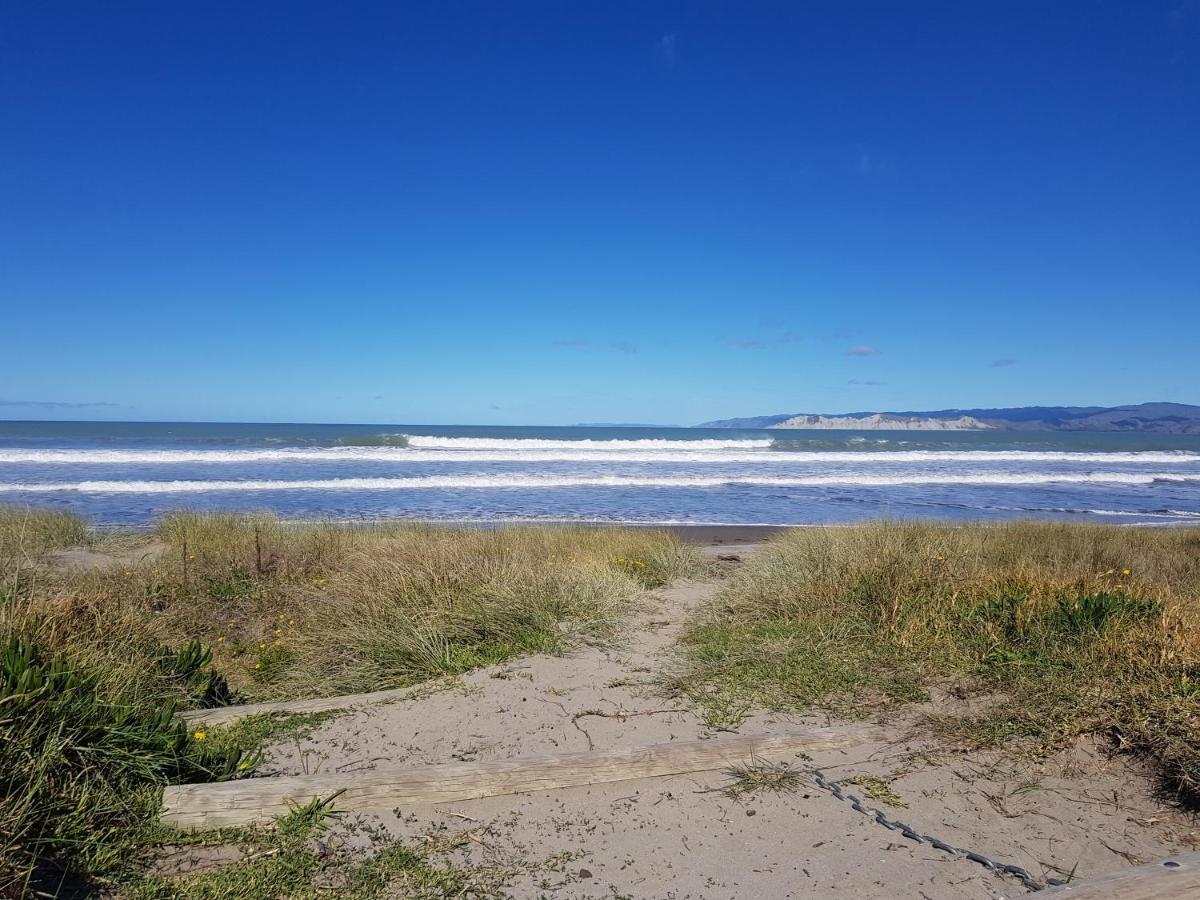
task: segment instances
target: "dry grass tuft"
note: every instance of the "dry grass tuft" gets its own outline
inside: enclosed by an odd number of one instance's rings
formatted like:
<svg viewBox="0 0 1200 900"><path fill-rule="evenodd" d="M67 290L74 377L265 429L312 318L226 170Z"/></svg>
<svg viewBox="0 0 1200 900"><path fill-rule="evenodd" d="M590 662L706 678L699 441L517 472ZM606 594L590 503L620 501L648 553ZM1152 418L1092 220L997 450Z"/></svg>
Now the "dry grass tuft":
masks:
<svg viewBox="0 0 1200 900"><path fill-rule="evenodd" d="M732 766L725 771L732 781L721 790L732 799L740 799L749 795L768 793L794 793L805 785L805 775L786 762L776 763L755 760L748 764L740 764Z"/></svg>
<svg viewBox="0 0 1200 900"><path fill-rule="evenodd" d="M718 716L741 702L791 709L820 704L858 713L876 703L922 700L924 685L947 678L970 677L1009 699L973 720L943 720L940 724L975 742L993 744L1023 738L1049 749L1084 733L1106 733L1121 747L1152 757L1170 790L1195 803L1200 794L1200 530L1123 528L1021 522L1001 525L947 526L933 524L883 523L832 529L800 529L783 536L753 559L690 627L682 641L684 664L673 680L675 687Z"/></svg>

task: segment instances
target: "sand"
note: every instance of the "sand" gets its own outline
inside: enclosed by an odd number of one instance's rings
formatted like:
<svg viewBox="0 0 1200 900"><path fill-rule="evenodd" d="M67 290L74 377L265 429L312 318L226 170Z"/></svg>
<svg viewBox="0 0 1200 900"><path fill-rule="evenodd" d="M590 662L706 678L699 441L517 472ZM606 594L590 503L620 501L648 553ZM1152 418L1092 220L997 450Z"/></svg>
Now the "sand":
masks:
<svg viewBox="0 0 1200 900"><path fill-rule="evenodd" d="M515 898L556 897L714 898L761 897L996 898L1026 894L1019 881L994 875L975 863L905 839L808 782L794 793L753 795L734 800L720 790L731 782L728 773L712 772L393 810L348 813L326 840L355 852L368 852L379 829L442 860L471 870L474 878ZM651 593L636 610L620 647L583 649L564 657L538 656L468 674L455 687L352 710L301 740L271 747L262 774L328 773L467 760L494 760L702 738L710 733L693 710L664 696L655 683L686 616L719 588L719 576L708 582L681 582ZM889 792L870 802L922 832L1025 868L1039 878L1070 872L1085 878L1194 848L1196 836L1187 817L1154 799L1153 783L1141 769L1086 742L1041 763L997 753L968 753L940 743L919 727L920 708L884 720L886 739L850 750L788 761L800 769L818 765L829 778L881 777ZM688 531L710 557L743 557L756 551L756 533ZM777 734L805 723L852 727L824 717L756 713L738 729L743 734ZM933 707L969 705L947 693Z"/></svg>

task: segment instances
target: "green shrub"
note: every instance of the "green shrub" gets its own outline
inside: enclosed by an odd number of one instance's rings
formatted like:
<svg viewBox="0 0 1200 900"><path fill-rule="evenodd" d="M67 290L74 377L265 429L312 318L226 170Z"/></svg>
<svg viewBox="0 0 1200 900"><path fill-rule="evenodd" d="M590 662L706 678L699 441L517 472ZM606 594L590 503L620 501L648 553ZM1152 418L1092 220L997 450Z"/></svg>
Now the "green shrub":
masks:
<svg viewBox="0 0 1200 900"><path fill-rule="evenodd" d="M157 813L159 787L169 783L228 779L244 772L247 760L240 750L211 750L175 716L175 705L164 697L131 695L117 700L108 694L103 678L63 657L47 654L29 640L15 635L9 637L0 656L0 892L39 889L54 893L66 884L122 869L129 863L128 851ZM190 650L185 654L194 675L200 671Z"/></svg>

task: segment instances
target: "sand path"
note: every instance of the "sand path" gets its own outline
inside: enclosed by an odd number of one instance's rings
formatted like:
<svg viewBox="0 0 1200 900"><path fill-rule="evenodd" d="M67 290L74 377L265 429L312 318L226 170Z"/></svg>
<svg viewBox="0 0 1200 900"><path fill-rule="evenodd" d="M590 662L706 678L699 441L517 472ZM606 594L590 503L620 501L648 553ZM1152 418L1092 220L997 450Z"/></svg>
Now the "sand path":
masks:
<svg viewBox="0 0 1200 900"><path fill-rule="evenodd" d="M1019 882L994 876L976 864L911 843L811 785L786 794L755 794L735 801L719 790L731 780L726 773L711 772L369 813L348 814L334 837L352 847L370 844L365 832L377 828L476 873L480 884L501 884L509 897L745 898L808 897L995 898L1026 894ZM306 739L271 748L263 774L331 772L620 748L705 737L706 726L684 702L664 698L654 683L688 614L720 589L717 581L683 581L649 594L633 613L624 642L613 648L586 648L564 657L535 657L467 674L458 688L353 711L325 724ZM889 720L887 741L791 762L799 767L819 766L832 778L883 776L894 796L874 804L943 840L1024 866L1039 877L1076 866L1079 877L1100 874L1191 848L1190 823L1152 800L1152 785L1135 768L1083 746L1038 766L991 754L953 752L918 734L912 714ZM758 713L739 729L744 734L777 734L805 721L837 726L822 715L802 717ZM709 556L746 556L754 546L706 548Z"/></svg>

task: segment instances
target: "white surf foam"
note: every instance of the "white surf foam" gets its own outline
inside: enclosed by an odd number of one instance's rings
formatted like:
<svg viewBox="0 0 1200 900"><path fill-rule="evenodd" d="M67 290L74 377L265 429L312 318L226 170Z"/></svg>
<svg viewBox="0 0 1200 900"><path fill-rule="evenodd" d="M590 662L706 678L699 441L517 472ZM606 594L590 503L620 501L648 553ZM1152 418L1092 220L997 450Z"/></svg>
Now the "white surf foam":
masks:
<svg viewBox="0 0 1200 900"><path fill-rule="evenodd" d="M422 449L469 450L661 450L681 449L702 450L769 448L773 442L769 439L709 439L687 440L649 439L628 440L624 439L598 440L506 439L423 436L407 436L410 447Z"/></svg>
<svg viewBox="0 0 1200 900"><path fill-rule="evenodd" d="M591 443L596 447L512 448L511 444L543 442L495 442L506 446L496 449L410 449L390 447L353 447L214 450L0 449L0 464L145 465L172 464L230 464L264 462L406 462L509 463L530 462L721 463L787 464L822 463L854 464L954 462L971 463L1015 462L1020 463L1054 462L1128 464L1200 464L1200 454L1182 451L1102 452L1020 451L876 451L872 452L747 450L705 446L707 441L551 442L562 445ZM641 447L648 442L666 445L660 449ZM629 444L629 449L613 449L608 444Z"/></svg>
<svg viewBox="0 0 1200 900"><path fill-rule="evenodd" d="M423 489L544 489L582 487L650 487L705 488L742 485L786 487L828 486L869 487L916 485L982 485L1107 484L1148 485L1155 482L1200 483L1200 476L1171 473L1144 474L1117 472L1067 473L994 473L881 475L867 473L786 477L754 476L711 477L703 476L625 476L485 475L279 480L84 481L39 483L0 483L0 492L13 493L77 492L82 493L170 493L280 491L389 491Z"/></svg>

